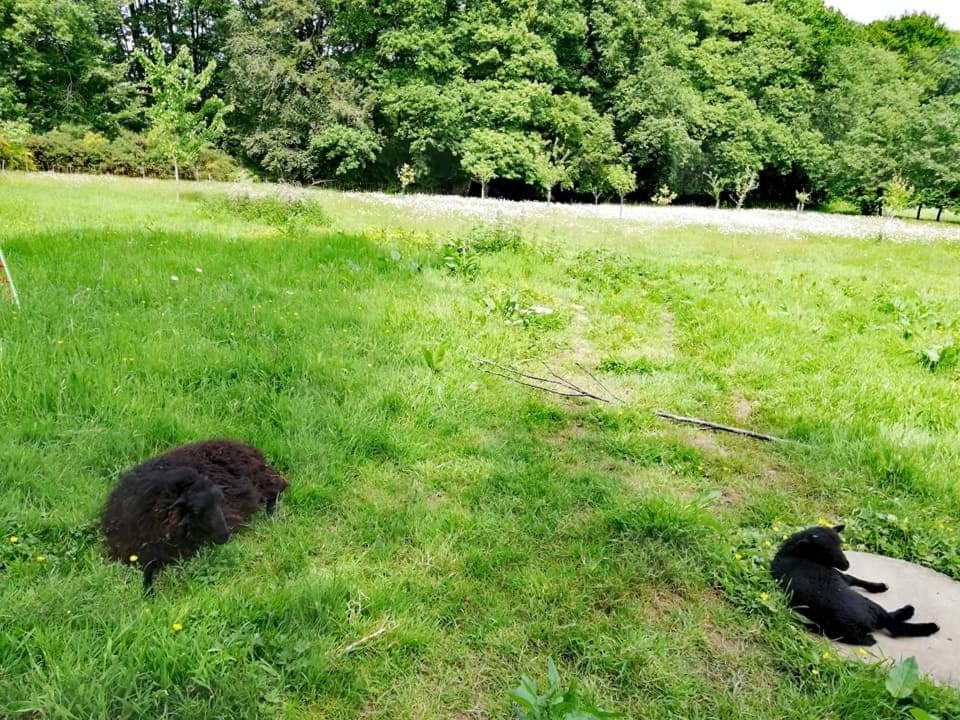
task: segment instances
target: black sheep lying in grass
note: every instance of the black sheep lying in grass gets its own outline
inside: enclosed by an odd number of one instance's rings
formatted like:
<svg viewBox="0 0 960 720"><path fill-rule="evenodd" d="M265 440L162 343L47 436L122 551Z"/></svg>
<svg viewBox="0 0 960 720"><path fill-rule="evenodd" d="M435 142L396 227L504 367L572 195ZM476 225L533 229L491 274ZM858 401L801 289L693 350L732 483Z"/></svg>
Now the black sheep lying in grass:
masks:
<svg viewBox="0 0 960 720"><path fill-rule="evenodd" d="M811 629L842 642L855 645L873 645L876 641L871 632L884 629L892 636L928 636L938 632L939 626L934 623L908 623L915 610L910 604L891 613L851 588L860 587L871 593L879 593L888 590L885 584L866 581L840 572L849 568L849 562L843 552L840 534L844 525L833 527L813 527L794 534L784 542L774 558L771 567L772 574L790 597L791 607L812 622Z"/></svg>
<svg viewBox="0 0 960 720"><path fill-rule="evenodd" d="M134 555L144 572L144 588L149 592L155 573L166 564L190 555L207 542L223 543L238 529L246 524L261 505L270 513L275 510L279 496L288 486L286 479L266 462L259 450L241 443L225 440L211 440L174 448L159 456L146 461L124 474L108 502L103 524L112 558L129 562ZM216 493L218 510L225 526L225 535L217 524L182 513L174 519L167 505L189 510L189 502L176 500L185 478L200 479ZM139 515L152 514L166 519L164 525L158 527L143 523ZM172 487L170 478L180 478L180 485Z"/></svg>
<svg viewBox="0 0 960 720"><path fill-rule="evenodd" d="M104 512L102 523L109 555L112 559L139 565L143 571L145 593L150 591L155 574L166 565L194 554L204 545L210 543L223 544L230 538L230 532L224 512L224 493L213 481L188 467L155 466L148 463L125 473L111 494Z"/></svg>
<svg viewBox="0 0 960 720"><path fill-rule="evenodd" d="M264 506L268 514L274 513L280 495L288 486L288 481L266 461L263 455L257 448L231 440L214 439L176 447L159 456L158 460L165 460L178 465L187 465L212 478L230 495L227 485L232 483L237 490L242 491L243 481L250 483L255 491L257 505Z"/></svg>

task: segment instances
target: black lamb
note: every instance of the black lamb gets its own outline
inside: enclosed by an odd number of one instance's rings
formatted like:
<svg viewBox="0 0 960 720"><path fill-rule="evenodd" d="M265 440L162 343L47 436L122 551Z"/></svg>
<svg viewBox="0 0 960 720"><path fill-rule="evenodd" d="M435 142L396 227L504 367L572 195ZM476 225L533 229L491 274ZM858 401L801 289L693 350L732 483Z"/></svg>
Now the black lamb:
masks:
<svg viewBox="0 0 960 720"><path fill-rule="evenodd" d="M192 555L207 543L223 544L229 540L230 532L224 512L224 493L213 481L191 468L159 466L146 463L124 474L110 496L103 515L102 524L107 543L108 555L113 559L137 565L143 570L144 592L149 593L156 573L166 565Z"/></svg>
<svg viewBox="0 0 960 720"><path fill-rule="evenodd" d="M841 532L844 525L834 527L812 527L794 534L784 542L772 561L771 572L790 598L791 607L811 621L810 628L832 639L855 645L873 645L876 641L871 632L884 629L892 636L930 636L940 629L936 623L908 623L915 611L911 604L890 612L851 588L860 587L873 594L888 590L885 584L866 581L840 572L849 568L849 563L842 550Z"/></svg>

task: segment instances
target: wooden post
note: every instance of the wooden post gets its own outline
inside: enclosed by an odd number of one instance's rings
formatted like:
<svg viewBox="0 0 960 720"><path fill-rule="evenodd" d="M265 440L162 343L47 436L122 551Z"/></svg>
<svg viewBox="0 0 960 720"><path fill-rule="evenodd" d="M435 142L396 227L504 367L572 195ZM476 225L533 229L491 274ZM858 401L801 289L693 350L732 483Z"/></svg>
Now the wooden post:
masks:
<svg viewBox="0 0 960 720"><path fill-rule="evenodd" d="M0 275L0 283L9 285L14 303L19 309L20 303L14 282L1 247L0 248L0 270L2 270L2 275Z"/></svg>

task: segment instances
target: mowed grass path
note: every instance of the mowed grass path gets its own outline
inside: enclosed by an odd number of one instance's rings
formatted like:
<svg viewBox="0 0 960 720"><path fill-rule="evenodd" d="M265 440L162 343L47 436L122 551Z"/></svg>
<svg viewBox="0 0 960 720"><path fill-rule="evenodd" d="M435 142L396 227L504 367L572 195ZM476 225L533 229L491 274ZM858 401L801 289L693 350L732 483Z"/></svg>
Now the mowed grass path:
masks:
<svg viewBox="0 0 960 720"><path fill-rule="evenodd" d="M505 718L511 714L506 692L524 672L541 678L549 656L597 702L634 718L892 720L906 713L883 690L884 671L843 663L795 627L764 567L781 535L823 518L847 521L850 545L908 558L960 578L958 365L951 341L958 328L960 246L721 235L694 229L645 232L592 222L481 228L456 217L425 221L334 192L315 195L327 217L223 199L228 187L190 187L180 203L168 183L7 175L0 182L0 238L19 287L24 308L0 307L0 718ZM257 444L293 482L277 519L262 518L234 540L160 576L157 597L143 601L136 571L103 561L96 519L118 472L159 450L207 436L233 436ZM513 363L541 361L585 381L579 362L625 400L609 406L549 397L477 372L475 356ZM764 430L799 442L770 445L668 425L651 416L659 408ZM945 718L960 716L960 694L923 684L915 702ZM444 262L443 242L474 239L476 275L451 273ZM347 654L348 645L381 628L385 633Z"/></svg>

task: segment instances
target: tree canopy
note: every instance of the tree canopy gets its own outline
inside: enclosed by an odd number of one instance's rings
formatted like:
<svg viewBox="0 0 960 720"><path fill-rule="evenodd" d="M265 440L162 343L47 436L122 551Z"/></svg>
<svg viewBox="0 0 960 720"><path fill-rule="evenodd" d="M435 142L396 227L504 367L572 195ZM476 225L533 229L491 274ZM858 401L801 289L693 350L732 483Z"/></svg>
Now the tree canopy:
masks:
<svg viewBox="0 0 960 720"><path fill-rule="evenodd" d="M763 202L793 203L797 192L854 202L867 212L877 206L890 180L900 176L917 190L919 202L940 207L960 206L957 130L960 125L960 36L926 13L860 26L816 0L164 0L0 0L0 153L23 154L25 125L38 148L50 146L49 133L94 133L116 148L155 152L158 97L139 91L149 66L136 59L158 52L205 80L197 105L218 97L231 104L218 145L251 170L269 179L360 188L399 188L397 168L408 165L422 190L520 196L605 198L634 193L647 199L665 186L685 201L737 201L746 187Z"/></svg>

